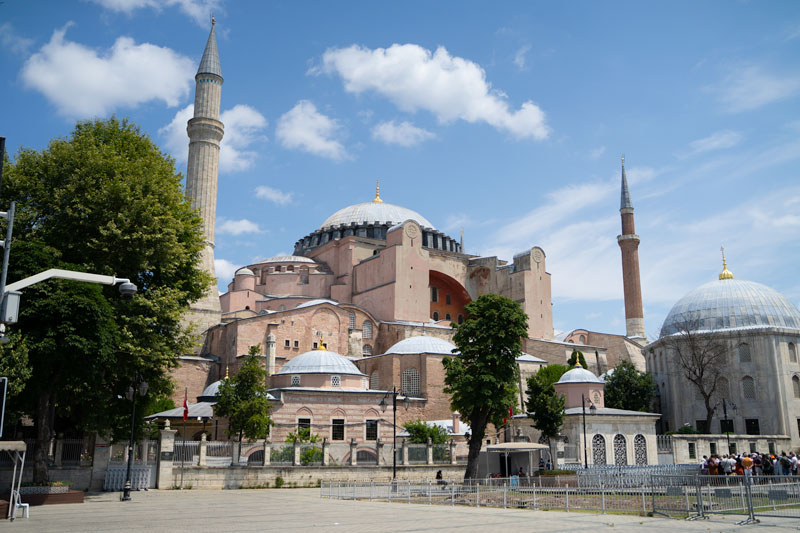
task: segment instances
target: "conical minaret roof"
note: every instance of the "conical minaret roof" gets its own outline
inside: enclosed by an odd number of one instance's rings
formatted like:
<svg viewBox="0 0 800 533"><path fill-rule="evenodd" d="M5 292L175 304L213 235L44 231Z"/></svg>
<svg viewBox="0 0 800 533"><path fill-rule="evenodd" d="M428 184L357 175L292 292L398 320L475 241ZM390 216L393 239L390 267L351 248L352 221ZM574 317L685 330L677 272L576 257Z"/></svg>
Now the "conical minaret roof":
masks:
<svg viewBox="0 0 800 533"><path fill-rule="evenodd" d="M621 188L621 197L620 210L625 209L633 209L633 208L627 182L624 163L625 163L625 159L623 154L622 159Z"/></svg>
<svg viewBox="0 0 800 533"><path fill-rule="evenodd" d="M215 33L215 22L212 17L212 26L208 40L198 69L197 74L213 74L222 77L221 68L217 45Z"/></svg>

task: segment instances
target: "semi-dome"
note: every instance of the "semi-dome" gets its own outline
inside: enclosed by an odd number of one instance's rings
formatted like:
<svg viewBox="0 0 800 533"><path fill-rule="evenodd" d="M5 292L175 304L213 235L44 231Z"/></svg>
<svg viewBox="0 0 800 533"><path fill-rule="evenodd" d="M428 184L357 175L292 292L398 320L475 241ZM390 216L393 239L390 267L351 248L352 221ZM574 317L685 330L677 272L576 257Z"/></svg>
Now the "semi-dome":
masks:
<svg viewBox="0 0 800 533"><path fill-rule="evenodd" d="M381 224L388 223L395 225L410 219L416 221L421 227L436 229L426 218L411 209L387 203L373 201L348 206L334 213L323 222L319 229L354 223L367 223L372 224L376 222Z"/></svg>
<svg viewBox="0 0 800 533"><path fill-rule="evenodd" d="M675 304L667 316L661 330L661 337L668 336L683 330L688 326L693 330L721 330L752 327L779 327L793 329L800 329L800 310L787 298L771 288L759 283L735 279L721 275L720 279L705 284L689 292Z"/></svg>
<svg viewBox="0 0 800 533"><path fill-rule="evenodd" d="M255 275L253 271L248 268L244 267L242 267L235 272L235 275L246 275L253 276Z"/></svg>
<svg viewBox="0 0 800 533"><path fill-rule="evenodd" d="M406 338L400 341L391 346L386 352L386 354L434 354L453 355L453 350L457 348L454 344L442 339L430 336L423 335Z"/></svg>
<svg viewBox="0 0 800 533"><path fill-rule="evenodd" d="M279 256L276 256L260 260L252 264L278 263L283 262L308 263L316 263L313 259L307 257L295 255L283 255Z"/></svg>
<svg viewBox="0 0 800 533"><path fill-rule="evenodd" d="M298 355L285 364L275 375L300 374L326 374L349 375L365 376L349 359L335 352L322 349L317 349Z"/></svg>
<svg viewBox="0 0 800 533"><path fill-rule="evenodd" d="M604 383L604 381L596 376L590 371L578 366L563 374L557 383L557 384L570 383Z"/></svg>
<svg viewBox="0 0 800 533"><path fill-rule="evenodd" d="M212 383L205 388L202 393L200 397L213 397L218 395L220 384L221 386L221 379Z"/></svg>

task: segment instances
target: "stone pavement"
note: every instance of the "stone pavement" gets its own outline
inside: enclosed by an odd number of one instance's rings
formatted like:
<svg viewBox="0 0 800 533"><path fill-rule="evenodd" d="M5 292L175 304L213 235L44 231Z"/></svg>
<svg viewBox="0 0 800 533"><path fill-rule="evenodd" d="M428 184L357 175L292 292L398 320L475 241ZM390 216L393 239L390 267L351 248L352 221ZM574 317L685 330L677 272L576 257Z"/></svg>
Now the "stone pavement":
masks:
<svg viewBox="0 0 800 533"><path fill-rule="evenodd" d="M183 531L208 531L212 532L276 530L280 531L349 532L392 532L405 531L436 532L566 532L577 533L607 530L611 532L722 531L797 531L800 527L800 519L769 519L762 524L744 527L735 525L736 517L715 517L711 520L690 522L662 518L565 512L471 508L320 499L318 489L264 489L260 490L199 490L133 492L131 502L119 502L119 493L89 494L85 504L41 506L32 508L30 519L19 518L11 524L0 520L0 529L7 531L44 533L126 531L170 532Z"/></svg>

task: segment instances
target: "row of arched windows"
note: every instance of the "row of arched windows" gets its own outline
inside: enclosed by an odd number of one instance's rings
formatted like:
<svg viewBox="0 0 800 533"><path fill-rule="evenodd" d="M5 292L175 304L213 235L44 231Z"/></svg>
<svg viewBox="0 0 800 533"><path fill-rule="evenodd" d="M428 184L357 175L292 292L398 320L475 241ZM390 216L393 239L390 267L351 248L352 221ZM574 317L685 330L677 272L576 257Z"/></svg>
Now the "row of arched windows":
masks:
<svg viewBox="0 0 800 533"><path fill-rule="evenodd" d="M745 376L740 380L741 392L741 398L749 400L757 400L757 395L755 381L751 376ZM716 392L720 398L730 399L730 389L729 380L725 377L721 377L717 379ZM700 394L698 389L695 386L696 396ZM702 395L701 397L696 399L702 399Z"/></svg>
<svg viewBox="0 0 800 533"><path fill-rule="evenodd" d="M415 397L420 397L420 376L419 371L415 368L408 368L401 373L401 393L406 396ZM370 375L369 380L369 388L375 390L382 390L380 379L380 374L378 370L374 370Z"/></svg>
<svg viewBox="0 0 800 533"><path fill-rule="evenodd" d="M607 465L606 441L604 436L599 434L595 434L592 439L592 451L593 463L596 465ZM614 464L617 466L623 466L627 465L627 442L625 436L621 434L616 434L613 439L613 450ZM641 434L637 434L634 438L634 461L636 465L647 465L647 449L645 437Z"/></svg>
<svg viewBox="0 0 800 533"><path fill-rule="evenodd" d="M373 323L369 320L365 320L362 324L362 339L371 339L373 336ZM354 312L349 312L349 329L355 329L356 323L356 316Z"/></svg>

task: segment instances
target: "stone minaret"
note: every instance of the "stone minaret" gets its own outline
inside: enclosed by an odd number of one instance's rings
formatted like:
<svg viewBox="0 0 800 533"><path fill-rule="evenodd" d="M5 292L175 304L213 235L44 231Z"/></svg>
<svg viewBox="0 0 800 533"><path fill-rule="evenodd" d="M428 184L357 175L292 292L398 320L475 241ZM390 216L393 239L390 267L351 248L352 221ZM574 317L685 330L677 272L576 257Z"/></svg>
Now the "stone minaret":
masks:
<svg viewBox="0 0 800 533"><path fill-rule="evenodd" d="M198 210L203 221L203 231L205 246L201 258L201 267L215 279L213 285L205 296L191 305L187 318L189 322L194 322L199 333L220 322L221 310L214 266L214 243L220 142L224 133L223 123L219 121L222 78L214 27L215 22L212 17L212 27L196 76L196 88L193 118L188 121L187 132L190 140L187 169L186 192L192 203L192 207Z"/></svg>
<svg viewBox="0 0 800 533"><path fill-rule="evenodd" d="M631 200L626 177L623 155L622 159L621 198L620 210L622 225L622 234L617 237L618 243L621 249L626 323L626 336L635 339L641 339L646 341L643 318L643 311L638 252L640 237L635 233L634 218L634 210Z"/></svg>

